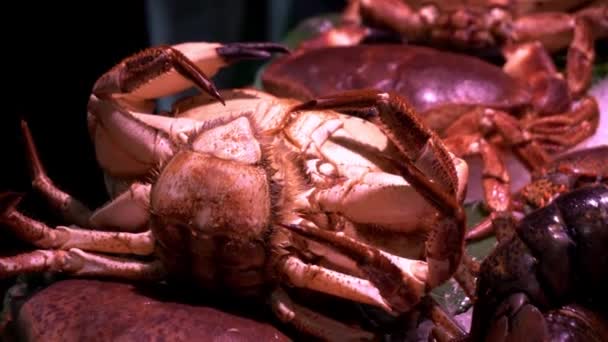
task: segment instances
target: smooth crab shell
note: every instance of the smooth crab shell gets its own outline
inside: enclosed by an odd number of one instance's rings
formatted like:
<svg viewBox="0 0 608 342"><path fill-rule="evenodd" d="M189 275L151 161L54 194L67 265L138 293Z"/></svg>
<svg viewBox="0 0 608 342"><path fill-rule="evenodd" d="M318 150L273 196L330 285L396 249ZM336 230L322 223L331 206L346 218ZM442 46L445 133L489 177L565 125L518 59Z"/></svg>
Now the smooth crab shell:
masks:
<svg viewBox="0 0 608 342"><path fill-rule="evenodd" d="M404 97L421 113L429 109L448 104L477 105L481 104L488 107L505 109L522 106L530 102L531 98L526 85L507 75L498 67L469 56L418 46L396 45L362 45L346 47L329 47L309 50L292 56L285 56L278 59L267 68L262 77L263 86L272 93L307 100L312 98L346 90L366 88L374 88L384 91L394 91Z"/></svg>

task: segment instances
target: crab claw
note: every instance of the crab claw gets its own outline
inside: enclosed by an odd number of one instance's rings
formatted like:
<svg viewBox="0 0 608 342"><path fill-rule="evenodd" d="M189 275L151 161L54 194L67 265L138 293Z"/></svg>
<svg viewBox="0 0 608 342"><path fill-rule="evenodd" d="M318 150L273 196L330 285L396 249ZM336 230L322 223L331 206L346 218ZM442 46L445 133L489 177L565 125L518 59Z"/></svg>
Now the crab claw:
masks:
<svg viewBox="0 0 608 342"><path fill-rule="evenodd" d="M133 109L149 112L153 104L151 100L170 95L186 90L194 85L223 104L223 100L210 78L222 68L234 62L247 59L261 59L270 58L273 52L284 53L289 51L286 47L275 43L232 43L226 44L199 42L190 42L170 46L164 45L151 47L126 58L98 79L93 88L93 94L102 99L110 97Z"/></svg>

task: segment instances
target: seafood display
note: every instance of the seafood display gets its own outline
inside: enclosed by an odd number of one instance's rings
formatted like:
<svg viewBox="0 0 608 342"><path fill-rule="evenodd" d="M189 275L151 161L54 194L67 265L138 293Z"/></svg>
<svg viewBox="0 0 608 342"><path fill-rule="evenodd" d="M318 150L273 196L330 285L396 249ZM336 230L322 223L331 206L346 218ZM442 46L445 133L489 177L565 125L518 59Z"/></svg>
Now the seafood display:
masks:
<svg viewBox="0 0 608 342"><path fill-rule="evenodd" d="M356 42L364 38L367 34L360 34L345 40L342 36L369 26L390 30L401 36L408 43L421 44L480 54L499 53L507 60L507 64L518 64L521 58L536 60L535 66L547 62L546 54L562 50L568 48L566 74L567 84L574 94L584 93L591 80L592 66L595 58L594 41L608 37L608 5L603 1L575 0L553 1L494 1L490 0L470 1L372 0L350 0L348 6L344 9L342 26L324 33L323 39ZM548 67L547 71L551 73L555 70Z"/></svg>
<svg viewBox="0 0 608 342"><path fill-rule="evenodd" d="M608 60L596 43L608 37L608 7L604 0L491 1L350 0L332 25L313 25L313 34L288 44L281 42L190 42L153 46L127 56L99 76L92 87L86 108L87 131L109 200L94 209L63 189L46 171L37 147L41 144L22 118L23 155L31 174L31 193L0 188L0 234L20 241L14 246L4 240L0 257L0 279L6 291L0 316L0 337L3 341L159 339L192 340L455 341L608 341L608 249L608 145L581 146L588 139L602 133L600 121L606 120L605 104L590 91L597 79L606 79ZM265 63L252 87L218 88L213 79L221 70L249 60ZM28 212L21 201L27 197L38 197L60 222ZM512 185L518 174L506 165L514 156L529 177L521 187ZM469 202L470 188L478 185L483 189L481 199ZM473 176L472 159L481 160L480 176ZM158 103L174 97L168 111Z"/></svg>

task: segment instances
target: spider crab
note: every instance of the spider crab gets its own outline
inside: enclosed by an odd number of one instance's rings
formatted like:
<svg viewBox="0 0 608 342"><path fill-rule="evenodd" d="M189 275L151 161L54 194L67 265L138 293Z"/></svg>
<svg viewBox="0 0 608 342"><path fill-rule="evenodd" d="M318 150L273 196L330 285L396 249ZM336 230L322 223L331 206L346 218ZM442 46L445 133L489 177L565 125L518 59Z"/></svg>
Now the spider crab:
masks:
<svg viewBox="0 0 608 342"><path fill-rule="evenodd" d="M200 288L246 296L267 295L277 316L302 331L328 340L373 338L372 334L319 314L291 300L286 287L302 288L380 307L393 315L412 310L427 292L453 276L459 266L464 248L465 218L462 206L468 170L466 163L451 154L433 132L420 122L411 107L396 94L367 90L348 92L301 102L246 89L217 91L209 78L230 60L282 50L273 44L227 45L193 43L166 47L155 47L127 58L96 81L88 107L90 128L98 160L105 173L113 200L93 212L53 184L43 170L26 123L22 124L33 172L33 184L75 227L60 226L53 228L18 211L19 194L5 193L0 198L2 222L17 236L41 249L0 259L0 276L5 277L31 272L55 271L77 276L111 277L143 281L172 280L194 284ZM179 101L170 116L151 114L152 99L186 89L194 84L206 94ZM363 119L331 110L343 108L364 109Z"/></svg>

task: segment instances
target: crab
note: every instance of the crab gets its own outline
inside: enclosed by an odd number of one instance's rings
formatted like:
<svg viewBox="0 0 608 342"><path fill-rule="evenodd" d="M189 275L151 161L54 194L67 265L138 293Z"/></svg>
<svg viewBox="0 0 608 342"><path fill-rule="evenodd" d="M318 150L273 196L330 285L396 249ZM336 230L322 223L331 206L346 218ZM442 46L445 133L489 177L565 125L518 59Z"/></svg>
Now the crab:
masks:
<svg viewBox="0 0 608 342"><path fill-rule="evenodd" d="M61 272L73 276L105 277L142 281L168 280L236 296L268 298L276 315L304 333L326 339L372 339L374 334L317 313L291 299L289 287L311 290L378 307L393 315L413 310L427 292L451 278L460 266L464 247L465 215L462 207L468 171L467 164L447 150L436 134L419 121L413 109L397 94L370 90L345 92L304 102L279 98L251 89L217 90L209 78L231 59L283 50L272 44L226 45L203 43L190 43L173 46L153 47L129 57L100 77L94 86L88 106L89 126L99 163L105 173L112 200L94 212L56 186L45 174L26 123L22 125L33 176L33 186L75 226L51 227L20 212L17 207L22 194L6 193L0 196L1 222L20 238L40 249L0 259L0 277L43 271ZM179 101L170 115L154 115L153 100L196 85L204 94ZM334 109L357 108L360 117L335 112Z"/></svg>
<svg viewBox="0 0 608 342"><path fill-rule="evenodd" d="M541 65L545 64L546 54L560 51L568 47L566 74L569 91L575 96L584 93L591 83L593 62L595 58L594 40L608 37L608 6L605 1L572 0L554 1L498 1L490 0L462 1L389 0L350 0L343 13L343 26L335 31L330 30L327 35L337 36L344 41L343 30L347 31L353 26L370 25L374 27L387 28L401 36L410 43L424 44L482 55L492 55L498 51L507 59L507 65L514 63L527 55ZM553 74L553 70L543 67L543 71Z"/></svg>
<svg viewBox="0 0 608 342"><path fill-rule="evenodd" d="M559 156L532 175L532 180L515 194L511 210L514 215L522 216L527 212L545 207L553 201L559 195L587 185L604 184L608 185L608 145L600 145L595 147L572 151ZM485 238L492 230L492 221L497 217L497 213L493 213L467 232L466 240L475 240Z"/></svg>
<svg viewBox="0 0 608 342"><path fill-rule="evenodd" d="M511 150L530 172L541 169L550 162L554 155L569 149L596 132L599 121L599 107L594 97L586 95L578 99L570 99L565 85L557 76L546 83L548 87L536 88L528 87L529 71L537 67L534 60L524 58L516 70L500 68L475 57L421 46L394 44L365 44L353 46L335 46L302 48L287 56L283 56L271 62L262 75L264 89L276 95L307 100L323 94L366 88L397 92L411 103L426 125L438 133L450 151L463 159L481 155L484 204L491 213L511 210L511 178L503 160Z"/></svg>

